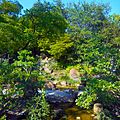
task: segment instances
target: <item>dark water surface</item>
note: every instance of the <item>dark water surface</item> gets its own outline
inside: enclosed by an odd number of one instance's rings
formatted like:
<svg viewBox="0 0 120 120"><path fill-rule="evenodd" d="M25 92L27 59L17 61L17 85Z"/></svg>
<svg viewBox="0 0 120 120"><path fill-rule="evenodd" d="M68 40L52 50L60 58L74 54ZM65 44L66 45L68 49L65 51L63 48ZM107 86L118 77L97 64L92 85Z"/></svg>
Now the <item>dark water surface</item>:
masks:
<svg viewBox="0 0 120 120"><path fill-rule="evenodd" d="M93 120L92 117L93 111L91 110L81 110L76 106L71 107L73 108L67 108L65 111L65 112L67 116L67 120ZM62 118L61 120L66 120Z"/></svg>

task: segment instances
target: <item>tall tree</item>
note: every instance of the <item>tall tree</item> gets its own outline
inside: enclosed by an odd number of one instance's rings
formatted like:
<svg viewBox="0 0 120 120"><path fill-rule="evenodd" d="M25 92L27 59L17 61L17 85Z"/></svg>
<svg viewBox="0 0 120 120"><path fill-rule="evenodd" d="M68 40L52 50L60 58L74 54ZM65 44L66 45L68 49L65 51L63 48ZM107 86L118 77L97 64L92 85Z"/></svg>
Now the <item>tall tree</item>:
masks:
<svg viewBox="0 0 120 120"><path fill-rule="evenodd" d="M14 3L16 2L11 2L4 0L3 0L1 4L0 2L0 14L1 12L0 17L0 56L2 56L6 54L13 55L15 51L19 50L20 46L21 47L23 41L22 37L23 38L22 34L23 32L20 25L18 21L19 19L18 14L19 14L22 7L18 2Z"/></svg>
<svg viewBox="0 0 120 120"><path fill-rule="evenodd" d="M103 4L90 3L82 2L84 3L73 4L73 6L68 9L68 20L71 26L69 30L68 28L68 33L72 34L71 35L71 39L74 41L73 54L74 55L76 56L74 62L76 59L76 63L86 63L95 66L97 66L102 73L103 73L106 71L110 73L111 68L114 67L110 64L114 56L116 60L117 59L119 58L119 49L113 42L114 41L119 38L115 38L119 36L119 27L114 24L112 23L114 22L110 22L109 15L109 8L107 5ZM118 63L119 62L115 63L118 64Z"/></svg>
<svg viewBox="0 0 120 120"><path fill-rule="evenodd" d="M37 49L39 45L40 51L46 52L44 53L54 56L56 58L58 58L63 55L66 50L70 47L71 47L71 43L69 43L70 41L70 39L68 39L68 36L66 37L65 31L68 25L67 21L66 20L62 14L59 10L58 6L55 5L48 2L43 2L45 3L39 2L38 2L34 4L34 5L31 9L26 11L25 18L26 19L25 21L29 24L25 24L27 25L26 30L31 31L31 34L35 37L31 38L34 39L31 41L33 46L34 43L34 45L33 47ZM70 45L68 45L64 46L63 51L61 46L61 53L60 55L58 51L60 50L60 47L57 47L60 41L60 45L62 41L65 40L64 43L70 44ZM56 46L55 48L52 46ZM56 52L52 52L55 51L57 51ZM59 54L58 56L56 55Z"/></svg>

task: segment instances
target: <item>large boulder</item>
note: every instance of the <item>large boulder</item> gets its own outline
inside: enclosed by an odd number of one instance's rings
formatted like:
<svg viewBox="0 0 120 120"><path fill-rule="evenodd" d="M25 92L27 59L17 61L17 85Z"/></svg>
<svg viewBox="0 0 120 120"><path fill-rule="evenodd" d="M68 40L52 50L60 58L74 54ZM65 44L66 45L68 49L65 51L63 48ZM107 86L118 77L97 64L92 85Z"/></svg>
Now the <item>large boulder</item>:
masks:
<svg viewBox="0 0 120 120"><path fill-rule="evenodd" d="M52 104L52 103L55 104L60 103L58 104L67 103L74 103L74 101L76 97L76 92L68 89L69 90L62 90L64 91L56 90L46 90L46 98L48 102Z"/></svg>
<svg viewBox="0 0 120 120"><path fill-rule="evenodd" d="M96 114L97 114L103 111L103 107L101 103L95 103L93 108L93 112Z"/></svg>
<svg viewBox="0 0 120 120"><path fill-rule="evenodd" d="M78 81L80 76L78 70L74 68L72 68L69 73L71 79L72 79L76 81Z"/></svg>

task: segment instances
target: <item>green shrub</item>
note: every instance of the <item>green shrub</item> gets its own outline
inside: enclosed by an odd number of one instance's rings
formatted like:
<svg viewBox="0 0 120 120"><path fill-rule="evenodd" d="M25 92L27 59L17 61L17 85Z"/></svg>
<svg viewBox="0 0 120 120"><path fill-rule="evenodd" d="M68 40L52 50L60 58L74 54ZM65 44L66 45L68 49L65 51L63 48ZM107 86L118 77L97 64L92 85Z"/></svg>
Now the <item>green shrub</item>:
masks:
<svg viewBox="0 0 120 120"><path fill-rule="evenodd" d="M29 113L28 114L28 118L26 119L31 120L48 120L49 117L49 120L50 120L50 110L49 105L46 101L45 98L45 94L43 90L41 96L37 95L39 96L34 96L30 105L30 102L28 106Z"/></svg>
<svg viewBox="0 0 120 120"><path fill-rule="evenodd" d="M113 82L115 83L109 82L107 81L102 79L98 79L94 78L95 79L88 79L87 81L87 85L85 89L86 90L82 92L84 93L79 94L81 95L77 97L79 98L76 100L76 104L81 107L89 109L91 104L95 101L97 101L103 104L103 106L108 106L108 107L113 104L117 104L115 103L119 101L117 97L113 95L115 94L112 93L119 94L120 94L120 88L117 83L119 82Z"/></svg>
<svg viewBox="0 0 120 120"><path fill-rule="evenodd" d="M97 119L100 120L113 120L108 116L106 115L104 111L97 114Z"/></svg>

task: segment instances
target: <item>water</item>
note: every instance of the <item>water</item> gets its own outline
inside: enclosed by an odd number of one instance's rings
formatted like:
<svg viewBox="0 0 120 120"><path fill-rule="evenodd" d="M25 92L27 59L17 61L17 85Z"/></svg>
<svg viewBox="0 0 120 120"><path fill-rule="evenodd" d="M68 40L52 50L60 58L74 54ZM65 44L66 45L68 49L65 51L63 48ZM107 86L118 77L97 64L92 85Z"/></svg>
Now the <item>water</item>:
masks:
<svg viewBox="0 0 120 120"><path fill-rule="evenodd" d="M65 116L64 113L62 119L61 116L59 120L93 120L92 114L93 116L93 111L91 110L82 110L78 107L75 105L74 106L75 103L74 102L69 104L68 103L64 104L63 103L58 105L53 105L55 109L63 109L61 110L65 111ZM62 91L68 90L70 89L66 88L62 87L64 88L58 88ZM77 90L77 88L70 88L73 90ZM58 120L57 118L56 120Z"/></svg>
<svg viewBox="0 0 120 120"><path fill-rule="evenodd" d="M71 108L67 108L65 111L66 115L67 115L67 119L66 120L94 120L92 118L92 114L93 114L92 110L81 110L76 106L75 106ZM61 120L65 120L66 119L62 118Z"/></svg>

